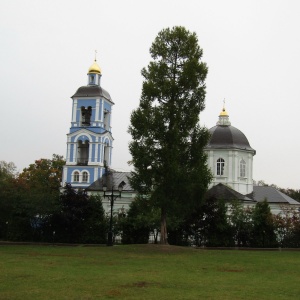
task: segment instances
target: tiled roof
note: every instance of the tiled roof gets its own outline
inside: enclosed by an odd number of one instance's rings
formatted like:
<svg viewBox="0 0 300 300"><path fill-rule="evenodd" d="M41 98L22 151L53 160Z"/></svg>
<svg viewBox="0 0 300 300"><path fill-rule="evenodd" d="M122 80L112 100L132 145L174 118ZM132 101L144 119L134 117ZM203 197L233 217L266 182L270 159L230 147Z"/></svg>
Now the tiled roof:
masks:
<svg viewBox="0 0 300 300"><path fill-rule="evenodd" d="M109 94L106 90L99 86L95 86L97 85L93 86L84 86L80 87L72 97L94 97L99 96L103 97L113 103L111 98Z"/></svg>
<svg viewBox="0 0 300 300"><path fill-rule="evenodd" d="M238 149L252 151L253 151L255 155L255 151L250 145L247 138L246 137L241 131L233 126L228 126L218 125L209 129L209 131L211 135L210 139L206 147L204 148L209 149Z"/></svg>
<svg viewBox="0 0 300 300"><path fill-rule="evenodd" d="M275 188L270 186L254 186L252 193L247 195L243 195L223 184L219 183L208 190L206 194L206 198L212 197L216 197L217 199L232 200L239 200L251 203L252 202L263 202L266 198L268 203L288 204L295 205L300 205L300 203L290 197L279 191ZM109 170L108 176L104 176L97 180L89 186L86 190L89 191L103 191L103 184L106 185L109 191L112 187L116 190L118 189L118 185L122 182L124 182L123 191L132 192L134 191L130 184L129 179L132 173L128 172L120 172Z"/></svg>
<svg viewBox="0 0 300 300"><path fill-rule="evenodd" d="M246 196L241 194L225 185L221 183L219 183L208 190L206 194L206 198L212 197L216 197L217 199L230 200L240 200L250 202L257 202L252 199Z"/></svg>
<svg viewBox="0 0 300 300"><path fill-rule="evenodd" d="M123 191L133 191L133 189L130 184L128 177L130 177L130 172L119 172L111 170L110 170L108 174L109 175L104 175L89 186L86 190L89 191L102 191L103 189L103 185L106 185L108 190L111 190L112 186L116 191L118 188L119 184L123 182L125 183L123 186Z"/></svg>
<svg viewBox="0 0 300 300"><path fill-rule="evenodd" d="M266 198L268 203L273 203L292 204L296 204L300 205L300 203L290 197L279 191L275 188L270 186L254 186L252 196L254 200L260 202L264 201Z"/></svg>
<svg viewBox="0 0 300 300"><path fill-rule="evenodd" d="M266 199L269 204L274 203L279 204L283 204L300 205L300 203L290 197L279 191L275 188L270 186L254 186L252 193L247 195L243 195L230 188L226 186L220 183L207 191L206 198L214 196L218 199L231 200L239 200L253 202L261 202Z"/></svg>

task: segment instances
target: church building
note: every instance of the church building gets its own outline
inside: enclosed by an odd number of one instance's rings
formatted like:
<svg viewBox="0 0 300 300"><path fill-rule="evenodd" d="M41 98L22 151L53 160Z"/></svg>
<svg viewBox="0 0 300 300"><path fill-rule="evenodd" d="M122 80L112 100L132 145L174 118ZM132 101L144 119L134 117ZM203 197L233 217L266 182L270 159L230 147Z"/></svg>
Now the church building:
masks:
<svg viewBox="0 0 300 300"><path fill-rule="evenodd" d="M253 158L256 152L250 145L245 135L238 129L232 126L229 120L229 116L224 107L219 116L219 120L216 125L209 130L211 137L209 142L205 149L208 156L208 164L210 167L213 174L213 180L211 183L211 187L219 183L223 183L238 192L245 195L253 192Z"/></svg>
<svg viewBox="0 0 300 300"><path fill-rule="evenodd" d="M76 92L72 97L72 109L71 126L67 138L67 148L66 163L63 169L62 187L67 183L78 189L84 189L90 194L99 194L103 196L104 184L108 191L117 190L121 182L122 184L122 195L115 204L114 209L119 210L128 209L130 204L135 197L135 193L131 187L128 179L130 172L117 172L111 169L113 141L111 129L112 111L113 102L109 94L101 85L101 79L102 75L101 70L95 58L94 62L90 67L87 74L87 85L79 87ZM102 201L104 209L107 213L110 209L110 203L109 199L104 197Z"/></svg>
<svg viewBox="0 0 300 300"><path fill-rule="evenodd" d="M205 149L208 157L208 165L212 171L213 179L207 193L207 197L214 197L225 200L238 200L242 202L245 207L252 207L257 203L265 200L269 203L272 213L277 214L282 211L283 206L288 206L296 208L300 208L300 203L270 186L260 186L254 185L253 176L253 158L256 152L251 146L246 136L238 129L232 126L229 120L229 116L224 106L219 116L219 120L215 126L209 129L211 136L209 141Z"/></svg>
<svg viewBox="0 0 300 300"><path fill-rule="evenodd" d="M101 71L96 59L87 72L87 85L79 87L72 97L72 107L71 126L67 138L67 147L66 164L63 169L62 185L69 183L75 188L85 189L90 194L104 194L104 188L112 192L122 183L122 196L116 203L115 209L128 210L130 203L134 200L136 193L132 188L129 181L130 172L117 172L111 169L113 139L111 129L111 121L113 102L109 94L101 85ZM208 158L207 163L211 170L213 178L207 193L207 197L215 197L225 200L232 200L237 199L245 205L250 207L261 201L267 200L273 213L279 213L284 205L290 205L296 208L300 207L298 202L270 186L254 186L253 181L253 159L256 153L243 132L231 125L228 114L224 106L220 114L217 124L209 130L211 137L205 149ZM110 211L110 201L104 197L103 204L105 210Z"/></svg>
<svg viewBox="0 0 300 300"><path fill-rule="evenodd" d="M87 72L87 85L79 87L75 94L72 97L72 109L71 126L67 138L67 147L66 164L63 170L62 184L71 183L74 188L81 188L85 189L104 174L105 168L111 166L111 160L113 139L111 129L111 118L113 102L108 92L101 87L101 71L96 59Z"/></svg>

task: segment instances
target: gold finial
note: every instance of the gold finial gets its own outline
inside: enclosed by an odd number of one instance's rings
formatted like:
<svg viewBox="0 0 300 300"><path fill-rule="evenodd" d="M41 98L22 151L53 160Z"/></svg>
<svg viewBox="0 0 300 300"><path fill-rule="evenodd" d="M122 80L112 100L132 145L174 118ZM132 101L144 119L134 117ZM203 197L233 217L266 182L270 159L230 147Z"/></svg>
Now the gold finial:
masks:
<svg viewBox="0 0 300 300"><path fill-rule="evenodd" d="M95 57L94 62L91 66L88 71L88 73L96 73L101 74L101 70L98 64L97 63L97 50L95 50Z"/></svg>
<svg viewBox="0 0 300 300"><path fill-rule="evenodd" d="M220 114L220 116L228 116L228 113L226 112L225 105L225 99L224 97L223 104L223 108Z"/></svg>

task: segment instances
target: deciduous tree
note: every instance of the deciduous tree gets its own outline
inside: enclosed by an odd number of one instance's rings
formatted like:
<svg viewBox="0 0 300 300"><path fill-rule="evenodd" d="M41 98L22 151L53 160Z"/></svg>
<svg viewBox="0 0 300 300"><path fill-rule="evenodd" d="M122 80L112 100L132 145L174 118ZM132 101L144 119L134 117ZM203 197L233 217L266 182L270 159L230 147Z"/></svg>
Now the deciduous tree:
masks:
<svg viewBox="0 0 300 300"><path fill-rule="evenodd" d="M101 198L97 196L90 196L83 190L79 190L73 189L71 185L67 184L65 187L63 192L60 196L59 210L57 210L54 214L50 216L48 224L48 230L54 233L53 236L53 240L57 242L80 243L105 243L106 229L106 222L103 208Z"/></svg>
<svg viewBox="0 0 300 300"><path fill-rule="evenodd" d="M6 177L6 188L1 189L2 196L0 201L1 211L6 213L2 218L2 226L5 238L12 240L40 240L44 238L43 224L46 218L55 211L57 206L59 197L62 168L65 162L62 156L54 154L52 159L40 159L31 164L18 175L15 174L15 168L14 164L1 164L1 170L2 178ZM2 172L4 166L6 166L6 172Z"/></svg>
<svg viewBox="0 0 300 300"><path fill-rule="evenodd" d="M14 163L10 162L0 161L0 239L7 239L8 237L9 217L13 209L12 205L14 197L13 197L15 190L15 185L16 167Z"/></svg>

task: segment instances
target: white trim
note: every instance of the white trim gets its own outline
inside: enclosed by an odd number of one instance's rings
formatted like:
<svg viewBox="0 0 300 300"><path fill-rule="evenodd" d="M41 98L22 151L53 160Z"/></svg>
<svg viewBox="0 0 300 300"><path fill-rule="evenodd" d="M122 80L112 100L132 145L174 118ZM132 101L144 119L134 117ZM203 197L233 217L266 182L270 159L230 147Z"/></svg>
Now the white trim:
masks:
<svg viewBox="0 0 300 300"><path fill-rule="evenodd" d="M83 135L87 136L89 140L90 143L94 142L92 140L92 139L91 135L87 132L77 132L76 131L77 135L74 140L74 143L77 143L78 139Z"/></svg>

